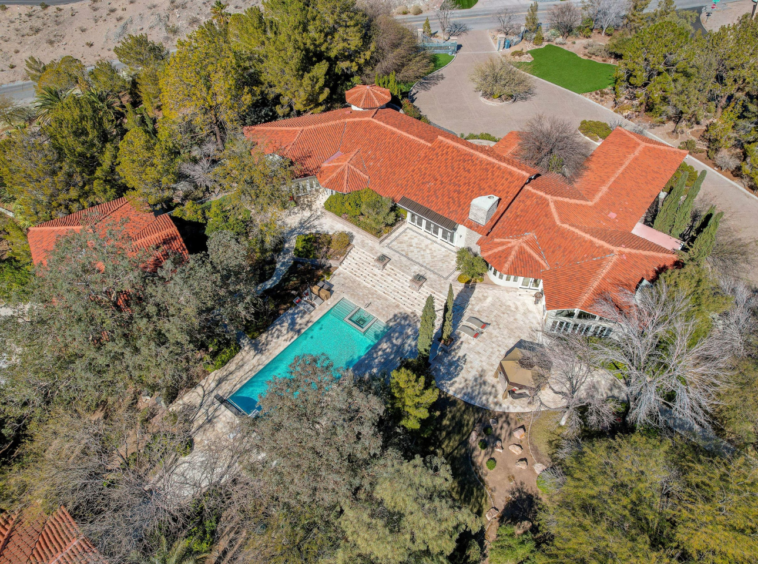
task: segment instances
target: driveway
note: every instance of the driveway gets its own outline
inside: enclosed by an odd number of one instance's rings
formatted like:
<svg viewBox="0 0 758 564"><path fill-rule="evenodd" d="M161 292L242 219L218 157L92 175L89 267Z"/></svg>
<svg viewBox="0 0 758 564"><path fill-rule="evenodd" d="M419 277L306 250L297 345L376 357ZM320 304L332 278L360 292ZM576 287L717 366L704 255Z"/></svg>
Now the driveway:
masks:
<svg viewBox="0 0 758 564"><path fill-rule="evenodd" d="M577 126L584 119L612 122L625 121L618 115L584 97L535 77L535 94L529 101L493 106L483 103L474 89L469 77L475 64L497 55L486 31L472 31L458 38L461 47L454 61L437 73L431 75L432 79L417 85L412 93L415 103L431 121L458 134L479 133L486 132L501 137L514 130L521 130L529 120L540 114L555 115L567 120ZM725 213L724 221L738 237L754 245L758 239L758 198L693 158L687 156L687 162L697 170L709 170L698 200L705 204L714 204ZM743 277L758 285L758 267L754 263Z"/></svg>

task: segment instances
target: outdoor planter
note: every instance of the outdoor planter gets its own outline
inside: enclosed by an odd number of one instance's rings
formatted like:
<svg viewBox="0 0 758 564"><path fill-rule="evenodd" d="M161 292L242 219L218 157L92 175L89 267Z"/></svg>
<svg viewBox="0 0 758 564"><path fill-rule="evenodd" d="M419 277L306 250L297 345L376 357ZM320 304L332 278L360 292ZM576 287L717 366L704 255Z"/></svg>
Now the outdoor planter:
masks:
<svg viewBox="0 0 758 564"><path fill-rule="evenodd" d="M410 288L419 291L427 279L422 274L416 274L411 278L410 283Z"/></svg>

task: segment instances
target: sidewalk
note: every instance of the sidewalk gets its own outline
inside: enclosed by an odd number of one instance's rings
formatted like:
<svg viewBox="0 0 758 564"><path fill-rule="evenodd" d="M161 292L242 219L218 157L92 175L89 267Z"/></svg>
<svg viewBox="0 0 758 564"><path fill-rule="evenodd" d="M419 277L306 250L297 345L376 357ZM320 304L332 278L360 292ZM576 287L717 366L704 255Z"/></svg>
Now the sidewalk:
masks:
<svg viewBox="0 0 758 564"><path fill-rule="evenodd" d="M716 31L722 26L736 23L744 14L750 14L753 8L754 4L751 0L739 0L727 3L723 0L716 5L716 9L707 18L705 14L701 14L700 20L704 28L708 31ZM706 8L710 11L710 3Z"/></svg>

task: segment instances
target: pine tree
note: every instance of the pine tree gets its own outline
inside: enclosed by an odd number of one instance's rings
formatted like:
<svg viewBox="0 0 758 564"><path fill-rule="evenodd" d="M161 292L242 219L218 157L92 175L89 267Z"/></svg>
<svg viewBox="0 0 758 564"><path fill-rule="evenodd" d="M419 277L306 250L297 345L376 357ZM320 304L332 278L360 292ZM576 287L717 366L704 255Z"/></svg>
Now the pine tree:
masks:
<svg viewBox="0 0 758 564"><path fill-rule="evenodd" d="M453 313L454 297L452 284L450 284L447 298L443 312L443 321L441 338L443 342L447 341L451 337L453 330Z"/></svg>
<svg viewBox="0 0 758 564"><path fill-rule="evenodd" d="M390 382L390 390L393 397L392 405L401 417L400 425L408 429L419 429L422 421L429 417L429 408L437 399L440 391L435 387L425 388L425 376L417 375L407 368L400 368L392 372Z"/></svg>
<svg viewBox="0 0 758 564"><path fill-rule="evenodd" d="M657 215L653 227L657 230L671 235L674 224L678 208L685 191L688 174L685 173L680 176L678 182L666 197Z"/></svg>
<svg viewBox="0 0 758 564"><path fill-rule="evenodd" d="M544 36L541 27L538 27L533 39L533 44L536 46L541 46L544 42ZM562 166L558 167L562 169Z"/></svg>
<svg viewBox="0 0 758 564"><path fill-rule="evenodd" d="M699 192L706 175L707 171L703 170L698 176L688 193L685 199L680 205L676 213L673 226L671 231L671 235L676 238L680 238L691 222L691 213L694 201Z"/></svg>
<svg viewBox="0 0 758 564"><path fill-rule="evenodd" d="M711 210L701 224L701 231L692 244L688 252L688 259L699 262L706 259L711 254L714 244L720 221L723 216L723 212L719 212L714 215L715 209L711 208ZM703 229L702 226L707 220L707 223Z"/></svg>
<svg viewBox="0 0 758 564"><path fill-rule="evenodd" d="M532 33L536 33L538 29L539 19L538 15L539 5L536 1L529 6L525 22L525 28L527 32Z"/></svg>
<svg viewBox="0 0 758 564"><path fill-rule="evenodd" d="M432 32L430 22L428 17L427 17L423 25L422 31L424 36L428 37L432 37Z"/></svg>
<svg viewBox="0 0 758 564"><path fill-rule="evenodd" d="M434 306L434 298L429 294L422 312L417 344L419 356L428 359L430 355L433 338L434 334L436 318L436 314Z"/></svg>

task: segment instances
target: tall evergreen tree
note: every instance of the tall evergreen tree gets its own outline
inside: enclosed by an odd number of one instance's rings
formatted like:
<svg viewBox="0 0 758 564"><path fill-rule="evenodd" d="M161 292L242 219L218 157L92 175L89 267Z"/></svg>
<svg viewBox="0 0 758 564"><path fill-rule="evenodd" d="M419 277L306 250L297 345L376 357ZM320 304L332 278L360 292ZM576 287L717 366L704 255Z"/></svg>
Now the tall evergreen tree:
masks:
<svg viewBox="0 0 758 564"><path fill-rule="evenodd" d="M703 261L711 254L714 244L720 221L723 216L723 212L714 213L716 209L712 208L701 223L700 232L690 247L688 254L689 259L695 261ZM702 224L707 221L707 223L703 229Z"/></svg>
<svg viewBox="0 0 758 564"><path fill-rule="evenodd" d="M423 25L423 26L422 30L424 35L428 37L431 37L432 33L430 22L428 17L427 17Z"/></svg>
<svg viewBox="0 0 758 564"><path fill-rule="evenodd" d="M417 344L419 356L428 359L431 351L431 347L435 328L436 315L433 296L429 295L423 308L419 331Z"/></svg>
<svg viewBox="0 0 758 564"><path fill-rule="evenodd" d="M676 214L685 191L688 174L684 173L679 178L678 182L666 197L657 215L653 227L657 230L671 235L674 224L676 218Z"/></svg>
<svg viewBox="0 0 758 564"><path fill-rule="evenodd" d="M534 33L538 30L539 18L538 14L539 6L538 2L534 1L529 7L526 16L525 23L525 27L526 31L530 33Z"/></svg>
<svg viewBox="0 0 758 564"><path fill-rule="evenodd" d="M454 297L452 285L450 283L447 299L444 306L442 332L441 338L443 342L451 337L453 330L453 315Z"/></svg>
<svg viewBox="0 0 758 564"><path fill-rule="evenodd" d="M704 169L698 176L691 188L689 190L683 202L680 204L675 216L672 228L670 233L673 237L678 238L685 232L691 221L691 213L694 202L699 192L706 175L706 171Z"/></svg>
<svg viewBox="0 0 758 564"><path fill-rule="evenodd" d="M390 382L390 389L392 396L392 406L401 417L400 425L408 429L419 429L422 421L429 417L429 408L437 399L439 395L439 390L433 386L425 388L425 375L418 375L407 368L400 368L392 372Z"/></svg>

